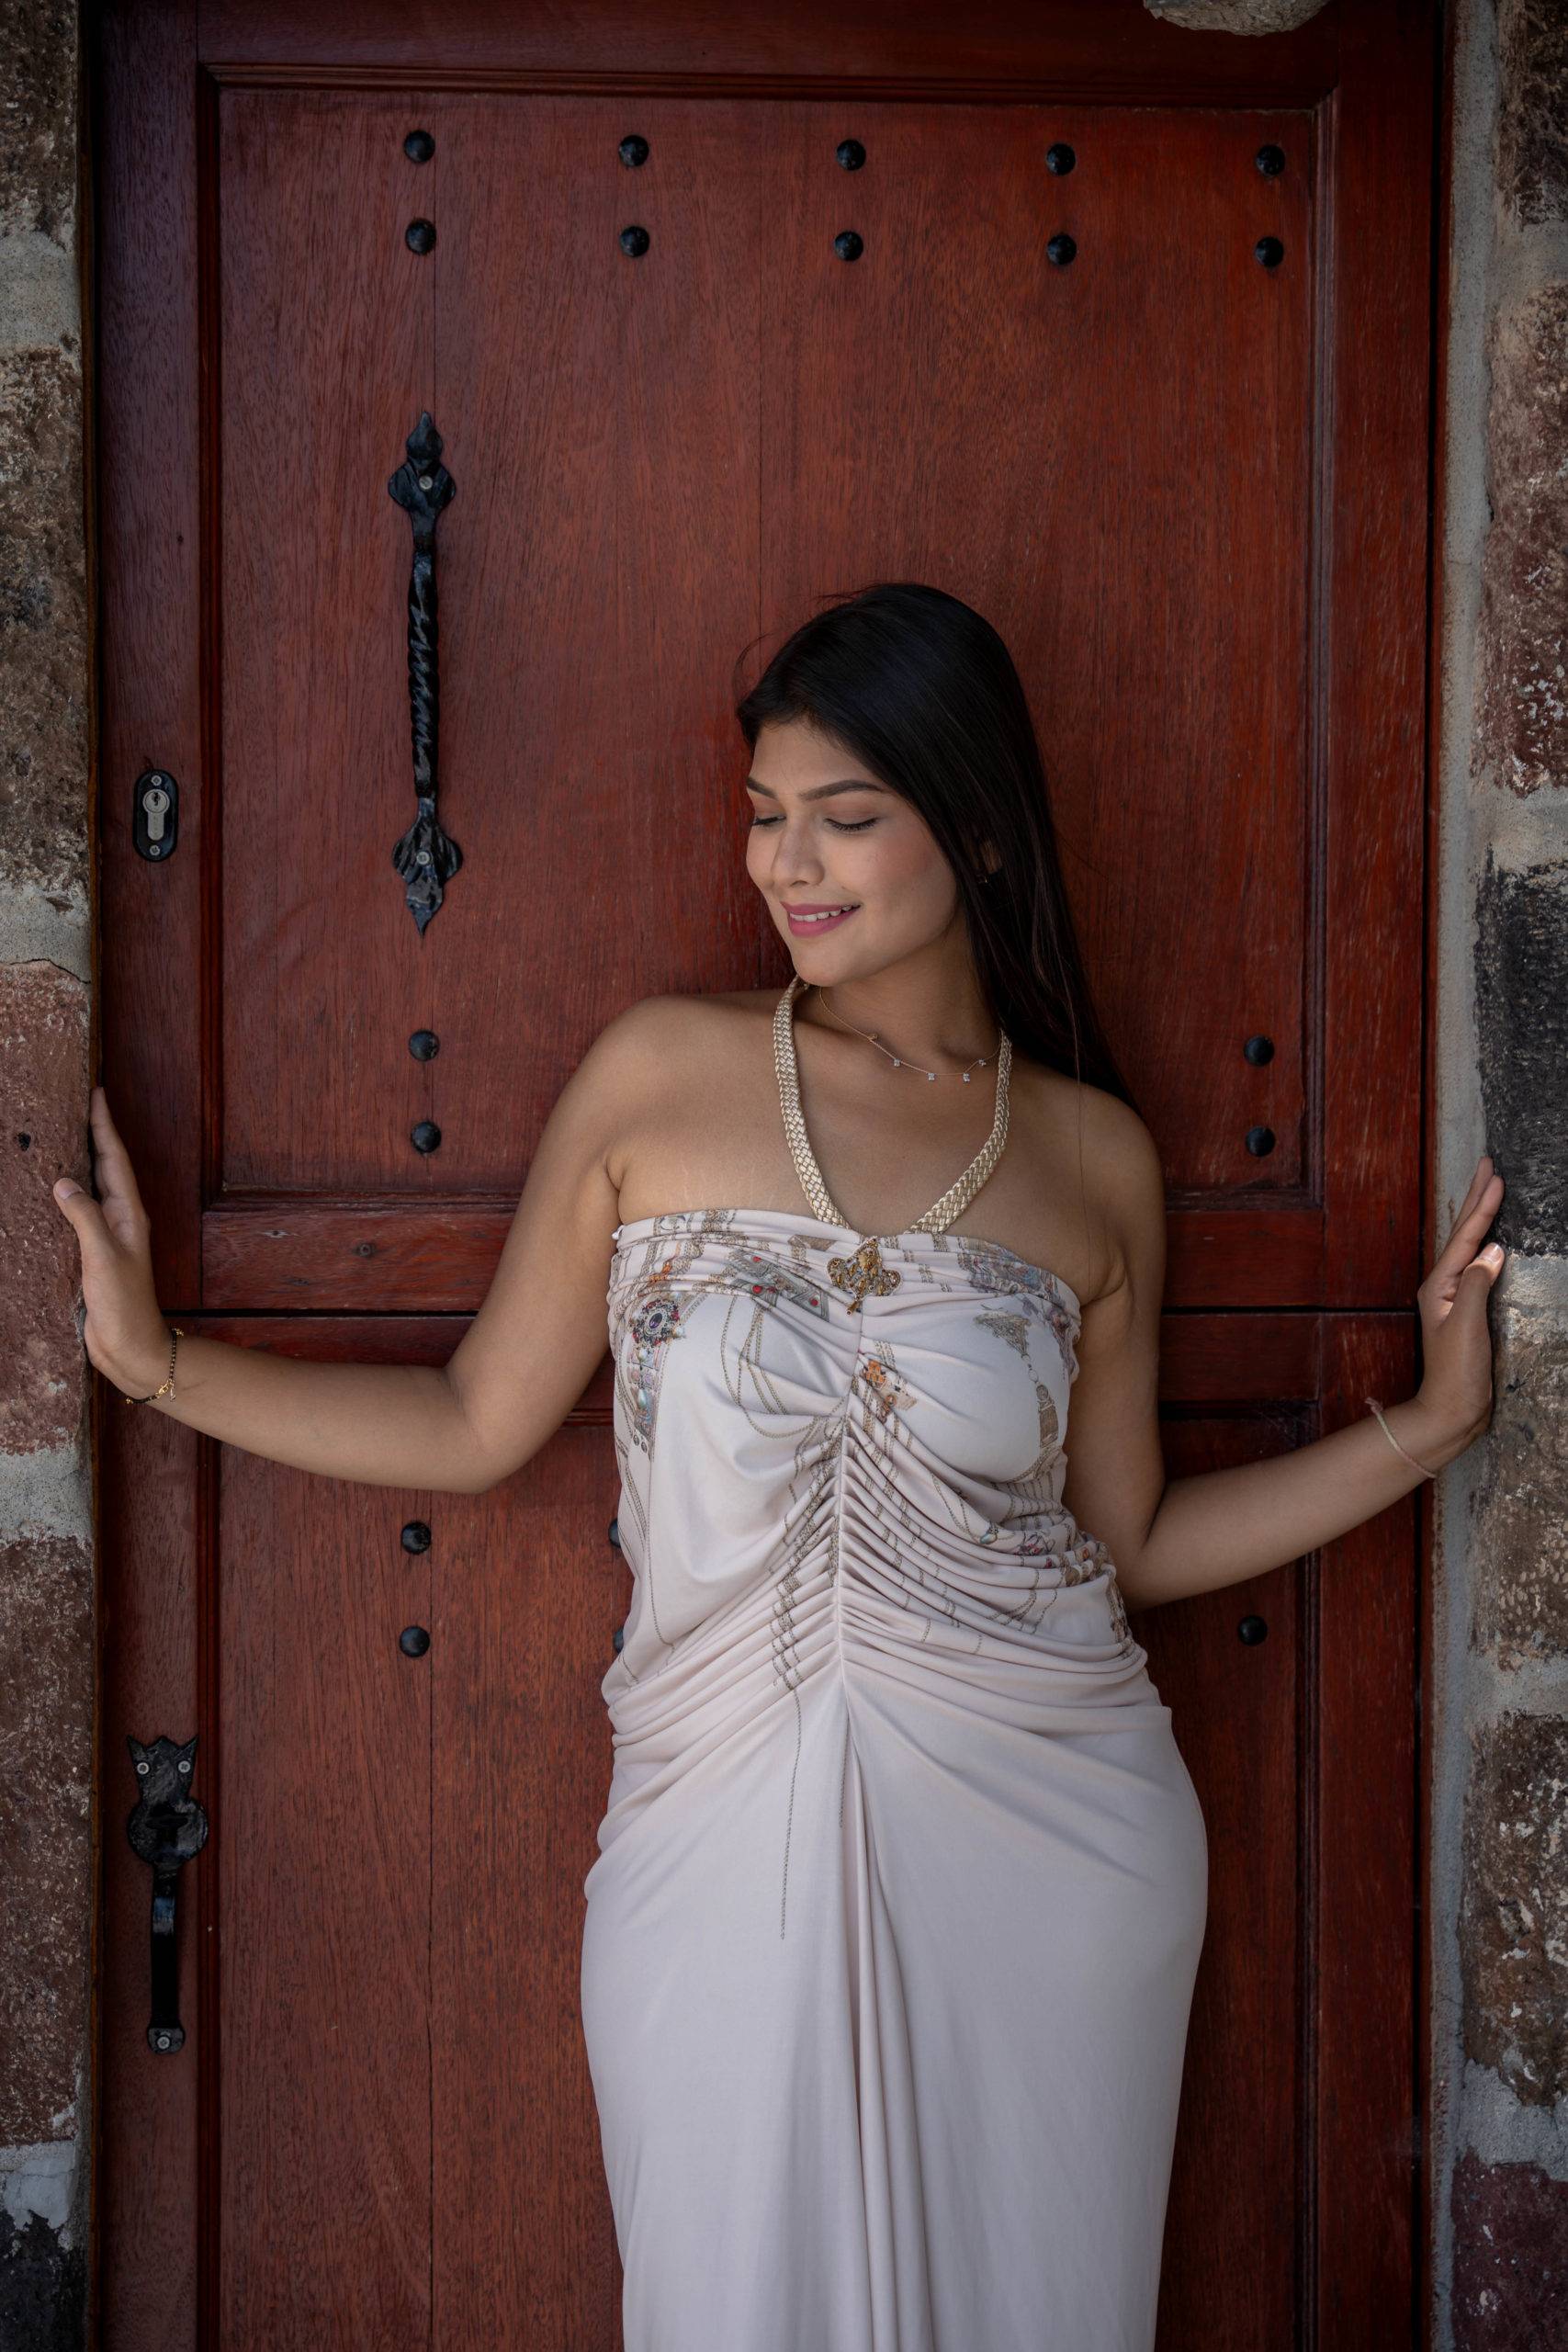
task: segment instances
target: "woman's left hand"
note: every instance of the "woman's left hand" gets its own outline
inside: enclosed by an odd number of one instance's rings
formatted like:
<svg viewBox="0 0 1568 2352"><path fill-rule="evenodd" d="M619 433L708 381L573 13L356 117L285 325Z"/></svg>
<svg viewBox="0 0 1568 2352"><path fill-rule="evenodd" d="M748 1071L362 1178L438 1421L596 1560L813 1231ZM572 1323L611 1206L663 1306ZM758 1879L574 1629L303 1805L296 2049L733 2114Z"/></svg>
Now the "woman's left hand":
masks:
<svg viewBox="0 0 1568 2352"><path fill-rule="evenodd" d="M1493 1404L1493 1351L1486 1301L1506 1254L1498 1241L1478 1248L1502 1201L1505 1186L1488 1154L1483 1154L1448 1239L1417 1294L1423 1337L1423 1376L1416 1396L1435 1431L1458 1452L1489 1425Z"/></svg>

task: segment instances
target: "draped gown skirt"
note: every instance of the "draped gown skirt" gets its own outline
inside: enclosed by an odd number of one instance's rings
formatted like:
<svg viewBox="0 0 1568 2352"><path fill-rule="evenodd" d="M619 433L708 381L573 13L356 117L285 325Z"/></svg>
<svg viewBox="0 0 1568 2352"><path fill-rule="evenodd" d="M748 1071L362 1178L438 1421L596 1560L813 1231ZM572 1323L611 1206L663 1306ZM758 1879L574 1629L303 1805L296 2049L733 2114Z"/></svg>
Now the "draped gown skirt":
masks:
<svg viewBox="0 0 1568 2352"><path fill-rule="evenodd" d="M856 1294L853 1234L786 1211L721 1209L669 1213L618 1227L608 1295L623 1549L635 1582L622 1647L604 1679L615 1767L585 1894L581 2010L623 2272L626 2352L1151 2352L1187 2029L1207 1912L1207 1839L1197 1794L1124 1611L1109 1553L1062 1506L1065 1433L1081 1310L1068 1286L996 1243L913 1228L876 1245L897 1286Z"/></svg>

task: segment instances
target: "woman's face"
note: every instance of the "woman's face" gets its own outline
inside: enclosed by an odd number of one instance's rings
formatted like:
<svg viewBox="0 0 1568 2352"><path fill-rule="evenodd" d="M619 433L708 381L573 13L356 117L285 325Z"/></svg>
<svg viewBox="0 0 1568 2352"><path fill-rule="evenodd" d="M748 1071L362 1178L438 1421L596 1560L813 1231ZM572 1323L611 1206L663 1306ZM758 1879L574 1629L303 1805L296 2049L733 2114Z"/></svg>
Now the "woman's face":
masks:
<svg viewBox="0 0 1568 2352"><path fill-rule="evenodd" d="M937 941L962 920L955 876L925 822L911 804L875 779L857 758L804 719L762 728L753 752L747 788L753 818L747 842L747 865L803 978L823 985L865 977Z"/></svg>

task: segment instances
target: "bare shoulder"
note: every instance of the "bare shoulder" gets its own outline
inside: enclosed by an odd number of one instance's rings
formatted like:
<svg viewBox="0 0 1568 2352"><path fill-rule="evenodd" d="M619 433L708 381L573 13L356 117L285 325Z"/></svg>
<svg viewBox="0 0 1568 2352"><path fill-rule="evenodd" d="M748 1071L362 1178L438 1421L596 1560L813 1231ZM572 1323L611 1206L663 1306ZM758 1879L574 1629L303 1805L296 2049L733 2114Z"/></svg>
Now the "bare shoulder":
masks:
<svg viewBox="0 0 1568 2352"><path fill-rule="evenodd" d="M711 1072L714 1054L745 1053L759 1028L770 1020L777 994L765 989L725 994L659 994L637 1001L611 1018L593 1040L579 1068L595 1082L623 1094L627 1084L641 1085L650 1072L665 1080L686 1063L700 1060Z"/></svg>
<svg viewBox="0 0 1568 2352"><path fill-rule="evenodd" d="M1159 1148L1144 1118L1130 1103L1105 1090L1032 1062L1021 1065L1021 1096L1034 1159L1059 1198L1081 1201L1088 1227L1087 1248L1097 1272L1089 1304L1117 1292L1159 1293L1163 1288L1166 1235L1165 1179Z"/></svg>
<svg viewBox="0 0 1568 2352"><path fill-rule="evenodd" d="M1146 1216L1152 1202L1163 1206L1163 1170L1158 1148L1145 1120L1130 1103L1101 1089L1061 1080L1083 1102L1085 1146L1089 1159L1089 1171L1098 1187L1134 1216Z"/></svg>
<svg viewBox="0 0 1568 2352"><path fill-rule="evenodd" d="M728 994L659 994L637 1001L611 1018L592 1040L570 1083L605 1141L605 1166L618 1188L634 1155L671 1127L694 1102L739 1102L767 1064L765 1034L778 994L765 989Z"/></svg>

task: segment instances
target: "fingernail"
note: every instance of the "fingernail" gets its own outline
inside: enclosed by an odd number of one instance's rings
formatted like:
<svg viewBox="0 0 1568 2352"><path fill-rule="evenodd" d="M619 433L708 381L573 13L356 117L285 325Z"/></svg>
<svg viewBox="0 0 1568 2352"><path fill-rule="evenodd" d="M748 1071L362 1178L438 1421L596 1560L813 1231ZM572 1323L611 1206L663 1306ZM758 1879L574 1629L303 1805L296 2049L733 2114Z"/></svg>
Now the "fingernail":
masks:
<svg viewBox="0 0 1568 2352"><path fill-rule="evenodd" d="M70 1180L61 1180L52 1187L56 1196L62 1199L73 1197L81 1188Z"/></svg>

